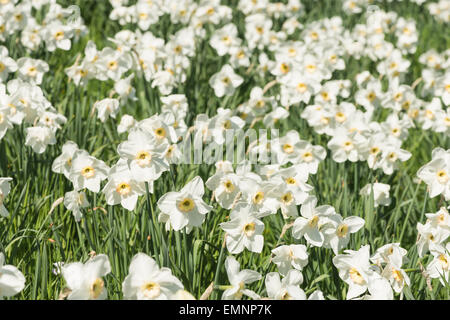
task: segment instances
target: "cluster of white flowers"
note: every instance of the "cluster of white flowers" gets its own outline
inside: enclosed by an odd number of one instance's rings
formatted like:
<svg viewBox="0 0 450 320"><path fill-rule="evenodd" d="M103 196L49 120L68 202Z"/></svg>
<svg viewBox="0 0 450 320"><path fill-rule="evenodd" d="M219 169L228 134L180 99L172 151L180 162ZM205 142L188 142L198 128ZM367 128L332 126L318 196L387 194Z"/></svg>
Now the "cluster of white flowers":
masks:
<svg viewBox="0 0 450 320"><path fill-rule="evenodd" d="M428 4L427 6L430 14L434 16L438 20L442 22L447 23L450 21L450 1L448 0L440 0L437 2L433 2Z"/></svg>
<svg viewBox="0 0 450 320"><path fill-rule="evenodd" d="M34 152L39 153L43 153L48 145L52 145L56 143L55 132L66 122L66 118L58 112L46 98L42 90L38 85L41 83L44 72L48 71L48 64L41 60L37 60L29 58L20 58L17 62L18 72L18 78L11 80L6 84L0 83L0 140L4 137L8 129L11 129L15 125L27 124L32 125L26 128L26 134L25 145L31 146Z"/></svg>
<svg viewBox="0 0 450 320"><path fill-rule="evenodd" d="M4 41L14 35L20 37L21 44L30 51L37 51L44 43L46 50L52 52L57 49L66 50L70 50L72 41L76 41L85 35L88 31L79 13L80 9L76 6L64 8L53 0L39 0L41 1L27 0L22 1L14 0L5 0L0 3L0 41ZM38 20L32 14L32 10L43 12L43 8L46 8L45 15Z"/></svg>
<svg viewBox="0 0 450 320"><path fill-rule="evenodd" d="M92 108L101 122L114 121L121 140L116 149L115 163L99 159L72 141L66 141L51 170L66 177L74 188L64 194L64 205L79 223L94 199L92 194L103 193L107 205L120 205L129 211L139 208L139 197L155 193L155 183L183 158L190 138L208 151L227 143L227 132L253 128L276 129L294 113L311 128L312 132L327 139L320 146L307 140L307 134L293 129L247 146L245 153L259 162L215 160L216 173L204 178L193 174L181 189L175 186L164 194L157 194L158 222L164 224L166 231L190 233L203 225L216 206L230 214L219 225L229 255L224 262L230 285L224 287L222 299L265 298L245 286L264 279L268 299L324 300L323 293L319 289L308 295L302 290L303 270L312 259L307 251L329 249L341 279L348 284L346 299L393 299L395 294L402 295L411 282L404 268L408 251L395 242L381 246L371 255L371 245L363 245L356 251L348 248L354 233L361 232L366 223L361 212L340 214L333 206L321 202L320 192L308 183L328 156L337 164L363 162L382 179L400 169L413 155L405 147L411 129L430 130L445 138L450 137L450 51L428 50L417 57L422 66L421 77L410 84L411 58L417 51L419 31L415 20L373 8L370 0L343 0L343 10L349 14L363 13L364 21L347 30L341 17L332 17L299 24L305 9L299 0L272 3L267 0L239 0L237 8L245 17L242 32L232 21L232 9L217 0L161 0L147 1L109 0L113 8L109 17L123 26L136 24L135 30L123 29L107 40L113 44L100 49L91 39L65 73L77 87L96 81L114 83L109 96L95 102ZM28 57L12 59L7 48L0 45L0 141L14 125L27 124L25 144L42 154L48 145L56 144L56 133L67 121L48 101L40 87L51 67L45 61ZM30 1L0 0L0 42L19 32L22 45L30 50L38 50L44 42L47 51L70 50L73 41L85 36L88 30L74 8L63 8L53 0ZM137 253L132 260L121 290L125 299L176 299L192 297L168 268L158 266L155 260L143 253ZM427 223L418 225L417 255L422 259L429 251L434 258L425 269L429 277L449 281L449 251L450 219L446 207L435 213L427 213ZM108 256L100 253L84 263L78 262L57 264L69 290L68 299L106 299L107 293L105 278L112 272ZM207 89L223 102L212 112L187 115L193 107L183 86L187 83L200 43L213 48L221 60L206 83ZM235 256L245 251L261 253L265 248L266 221L280 212L285 224L283 235L290 227L295 243L275 244L269 262L277 266L277 272L264 273L242 268ZM427 184L430 198L440 196L450 202L450 150L435 148L431 160L416 173ZM133 83L142 79L159 92L161 111L141 120L126 114L116 120L123 106L139 100ZM25 278L14 266L4 265L4 255L0 252L0 298L12 296L23 290ZM375 208L391 206L391 185L379 182L375 178L358 191L361 197L370 198ZM338 75L345 71L349 62L361 62L367 58L374 67L360 70L354 79L341 79ZM446 23L449 19L449 0L441 0L427 5L431 14ZM149 30L167 14L178 31L163 37ZM0 217L9 216L4 201L10 190L10 178L0 178ZM40 25L32 15L32 8L39 10L44 7L48 9ZM250 93L233 108L226 106L233 97L244 96L244 89ZM205 186L212 194L211 200L205 200ZM249 81L251 76L257 78L257 85ZM415 0L421 6L425 0Z"/></svg>

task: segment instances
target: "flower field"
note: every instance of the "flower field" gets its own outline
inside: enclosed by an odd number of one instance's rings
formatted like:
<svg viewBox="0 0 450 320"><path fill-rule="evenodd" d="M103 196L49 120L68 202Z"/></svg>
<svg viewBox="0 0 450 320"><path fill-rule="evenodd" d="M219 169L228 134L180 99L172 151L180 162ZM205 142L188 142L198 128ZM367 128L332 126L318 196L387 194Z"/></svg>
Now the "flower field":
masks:
<svg viewBox="0 0 450 320"><path fill-rule="evenodd" d="M279 0L0 0L0 300L123 300L242 300L450 300L450 61L450 0Z"/></svg>

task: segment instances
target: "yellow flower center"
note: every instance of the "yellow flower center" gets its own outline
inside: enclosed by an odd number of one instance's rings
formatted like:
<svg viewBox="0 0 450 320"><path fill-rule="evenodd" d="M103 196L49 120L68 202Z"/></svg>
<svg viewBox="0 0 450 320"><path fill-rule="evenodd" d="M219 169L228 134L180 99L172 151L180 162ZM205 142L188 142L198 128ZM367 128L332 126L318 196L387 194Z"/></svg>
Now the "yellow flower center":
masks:
<svg viewBox="0 0 450 320"><path fill-rule="evenodd" d="M303 153L302 158L305 162L311 162L313 160L313 156L311 152L307 151L308 152Z"/></svg>
<svg viewBox="0 0 450 320"><path fill-rule="evenodd" d="M161 293L160 285L158 283L152 282L148 282L141 286L141 290L146 297L150 299L153 299L158 297Z"/></svg>
<svg viewBox="0 0 450 320"><path fill-rule="evenodd" d="M281 197L282 202L286 205L290 205L292 203L293 199L292 193L290 192L289 192L285 194Z"/></svg>
<svg viewBox="0 0 450 320"><path fill-rule="evenodd" d="M263 100L258 100L256 104L257 109L258 108L261 108L265 106L265 101Z"/></svg>
<svg viewBox="0 0 450 320"><path fill-rule="evenodd" d="M231 181L232 180L228 180L223 183L223 184L225 188L225 191L228 193L230 193L234 191L235 190L235 186L234 185Z"/></svg>
<svg viewBox="0 0 450 320"><path fill-rule="evenodd" d="M282 295L281 298L281 300L292 300L292 298L286 290Z"/></svg>
<svg viewBox="0 0 450 320"><path fill-rule="evenodd" d="M306 66L306 70L310 73L316 72L315 71L317 67L315 65L311 64L310 64Z"/></svg>
<svg viewBox="0 0 450 320"><path fill-rule="evenodd" d="M136 156L135 158L139 166L144 167L142 166L146 166L150 164L152 158L151 154L147 151L139 151Z"/></svg>
<svg viewBox="0 0 450 320"><path fill-rule="evenodd" d="M193 210L195 206L193 199L189 198L185 198L179 202L178 205L178 209L183 212L189 212Z"/></svg>
<svg viewBox="0 0 450 320"><path fill-rule="evenodd" d="M314 215L309 221L309 223L308 221L309 226L313 228L317 226L319 221L319 217L318 215Z"/></svg>
<svg viewBox="0 0 450 320"><path fill-rule="evenodd" d="M119 183L116 188L116 192L124 196L128 195L131 191L131 187L128 183L124 182L120 183Z"/></svg>
<svg viewBox="0 0 450 320"><path fill-rule="evenodd" d="M361 285L365 283L365 281L361 274L360 274L356 268L351 268L349 272L350 277L352 281L356 284L357 284Z"/></svg>
<svg viewBox="0 0 450 320"><path fill-rule="evenodd" d="M117 61L109 61L107 67L111 70L116 70L118 66L118 65Z"/></svg>
<svg viewBox="0 0 450 320"><path fill-rule="evenodd" d="M289 72L290 70L289 66L287 65L288 64L282 63L280 67L282 73L285 74Z"/></svg>
<svg viewBox="0 0 450 320"><path fill-rule="evenodd" d="M243 229L245 234L247 237L251 237L255 232L255 223L253 222L251 223L247 223L244 227Z"/></svg>
<svg viewBox="0 0 450 320"><path fill-rule="evenodd" d="M371 92L367 95L367 99L371 102L373 102L375 99L376 98L376 94L373 92Z"/></svg>
<svg viewBox="0 0 450 320"><path fill-rule="evenodd" d="M400 283L401 281L402 283L403 277L401 273L400 270L398 270L394 268L392 268L392 275L395 280L396 281Z"/></svg>
<svg viewBox="0 0 450 320"><path fill-rule="evenodd" d="M88 166L84 167L81 171L82 176L84 176L86 178L92 178L95 174L95 169L91 166Z"/></svg>
<svg viewBox="0 0 450 320"><path fill-rule="evenodd" d="M104 282L101 278L97 278L91 285L90 290L90 296L92 299L96 299L100 296L103 291L104 287Z"/></svg>
<svg viewBox="0 0 450 320"><path fill-rule="evenodd" d="M59 31L54 34L54 38L57 40L62 40L64 37L64 33L63 31Z"/></svg>
<svg viewBox="0 0 450 320"><path fill-rule="evenodd" d="M441 170L437 172L437 178L439 182L439 183L443 184L447 183L449 179L447 174L445 170Z"/></svg>
<svg viewBox="0 0 450 320"><path fill-rule="evenodd" d="M228 77L224 77L222 80L222 81L225 85L229 85L231 82L230 78Z"/></svg>
<svg viewBox="0 0 450 320"><path fill-rule="evenodd" d="M33 66L32 66L28 68L28 70L27 74L31 77L35 77L37 73L37 68Z"/></svg>
<svg viewBox="0 0 450 320"><path fill-rule="evenodd" d="M304 93L307 89L307 87L305 83L302 82L298 84L296 88L297 88L297 89L300 93Z"/></svg>
<svg viewBox="0 0 450 320"><path fill-rule="evenodd" d="M336 121L340 123L344 122L346 119L346 115L342 112L337 112L335 116Z"/></svg>
<svg viewBox="0 0 450 320"><path fill-rule="evenodd" d="M263 202L264 198L264 192L260 191L256 193L253 198L253 202L256 204L261 204Z"/></svg>
<svg viewBox="0 0 450 320"><path fill-rule="evenodd" d="M230 129L231 127L231 122L230 120L226 120L223 125L223 128L226 129Z"/></svg>
<svg viewBox="0 0 450 320"><path fill-rule="evenodd" d="M337 228L336 235L337 233L338 237L342 237L341 238L346 236L348 232L348 225L344 224L342 224Z"/></svg>
<svg viewBox="0 0 450 320"><path fill-rule="evenodd" d="M438 258L439 261L443 269L447 271L448 269L449 271L449 262L447 258L444 254L441 254Z"/></svg>
<svg viewBox="0 0 450 320"><path fill-rule="evenodd" d="M391 152L390 154L389 152L388 159L388 160L392 162L396 161L398 157L396 153L395 152Z"/></svg>
<svg viewBox="0 0 450 320"><path fill-rule="evenodd" d="M163 138L166 137L166 132L164 128L161 127L159 128L154 131L156 136L159 138Z"/></svg>
<svg viewBox="0 0 450 320"><path fill-rule="evenodd" d="M294 152L294 148L291 144L287 143L282 146L284 147L282 147L284 152L288 154L292 153Z"/></svg>
<svg viewBox="0 0 450 320"><path fill-rule="evenodd" d="M297 183L296 182L295 178L291 177L290 177L285 180L287 184L293 185Z"/></svg>
<svg viewBox="0 0 450 320"><path fill-rule="evenodd" d="M370 150L370 154L375 155L379 153L380 151L381 150L377 147L372 147Z"/></svg>
<svg viewBox="0 0 450 320"><path fill-rule="evenodd" d="M0 73L4 71L6 68L4 64L0 62Z"/></svg>
<svg viewBox="0 0 450 320"><path fill-rule="evenodd" d="M350 141L345 141L343 145L344 149L344 150L348 151L352 149L353 149L353 143Z"/></svg>

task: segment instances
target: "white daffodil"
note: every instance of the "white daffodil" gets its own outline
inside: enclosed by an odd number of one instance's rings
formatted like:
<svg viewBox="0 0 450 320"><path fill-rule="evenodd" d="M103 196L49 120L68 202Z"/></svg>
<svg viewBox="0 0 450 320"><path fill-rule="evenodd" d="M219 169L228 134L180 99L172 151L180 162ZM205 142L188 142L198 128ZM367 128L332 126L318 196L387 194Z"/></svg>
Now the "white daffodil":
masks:
<svg viewBox="0 0 450 320"><path fill-rule="evenodd" d="M300 271L293 269L288 272L284 278L280 280L280 274L276 272L272 272L266 275L265 281L267 294L270 299L277 300L306 300L306 294L299 286L303 281L303 277Z"/></svg>
<svg viewBox="0 0 450 320"><path fill-rule="evenodd" d="M250 269L240 270L240 265L233 256L228 256L225 261L225 266L230 284L231 284L231 288L226 289L223 293L222 300L240 300L245 295L253 299L258 299L261 297L253 291L245 288L245 285L252 283L261 279L261 275L257 272Z"/></svg>
<svg viewBox="0 0 450 320"><path fill-rule="evenodd" d="M234 94L236 88L243 83L244 79L235 73L233 69L230 65L224 65L220 71L212 76L209 81L209 85L214 89L215 94L217 97L230 96Z"/></svg>
<svg viewBox="0 0 450 320"><path fill-rule="evenodd" d="M29 82L33 84L40 85L42 81L44 74L49 71L49 65L45 61L37 59L33 59L26 57L24 57L17 60L18 72L19 78L25 81Z"/></svg>
<svg viewBox="0 0 450 320"><path fill-rule="evenodd" d="M450 278L450 242L448 242L445 247L442 245L435 246L431 251L433 256L433 260L429 263L426 269L428 274L432 278L439 278L440 282L444 286L449 282Z"/></svg>
<svg viewBox="0 0 450 320"><path fill-rule="evenodd" d="M33 151L39 154L44 153L48 145L52 145L56 144L55 132L51 129L47 127L39 126L31 127L26 128L26 136L25 145L32 147Z"/></svg>
<svg viewBox="0 0 450 320"><path fill-rule="evenodd" d="M72 162L72 167L70 172L69 177L74 186L75 190L80 190L86 188L93 192L97 193L100 189L100 185L101 181L107 178L109 169L111 169L101 160L99 160L87 154L87 152L81 151L77 151L74 155Z"/></svg>
<svg viewBox="0 0 450 320"><path fill-rule="evenodd" d="M166 300L177 299L177 294L180 290L184 290L183 284L174 276L169 268L160 268L154 259L143 253L138 253L133 258L130 264L129 273L123 282L122 287L125 299L132 300Z"/></svg>
<svg viewBox="0 0 450 320"><path fill-rule="evenodd" d="M89 202L87 201L86 194L82 191L79 192L75 190L70 192L65 193L64 198L64 206L68 209L66 210L72 211L73 214L76 221L80 221L83 216L81 209L89 206Z"/></svg>
<svg viewBox="0 0 450 320"><path fill-rule="evenodd" d="M405 248L400 247L400 243L391 243L383 246L377 249L375 253L370 259L374 264L380 265L383 263L388 263L392 260L401 261L405 262L406 258L407 250L403 249Z"/></svg>
<svg viewBox="0 0 450 320"><path fill-rule="evenodd" d="M127 164L126 160L120 159L110 170L108 174L108 181L102 191L106 197L107 204L112 205L120 204L125 208L130 211L134 210L139 196L145 193L145 186L143 182L137 181L134 177Z"/></svg>
<svg viewBox="0 0 450 320"><path fill-rule="evenodd" d="M286 275L288 271L293 268L300 271L308 264L308 256L307 251L305 245L297 245L293 244L291 245L283 245L276 248L272 250L273 257L272 262L276 264L278 268L278 272L283 275Z"/></svg>
<svg viewBox="0 0 450 320"><path fill-rule="evenodd" d="M324 227L324 231L326 247L328 246L331 247L335 255L337 255L339 251L347 246L350 240L350 234L359 231L363 227L365 222L362 218L354 216L344 218L339 214L334 214L329 216L328 217L328 224Z"/></svg>
<svg viewBox="0 0 450 320"><path fill-rule="evenodd" d="M186 227L186 232L189 233L193 227L199 227L203 222L207 213L211 211L212 207L206 204L202 199L204 192L203 180L198 175L187 184L178 192L169 192L163 195L158 201L157 205L161 212L159 216L159 221L166 223L166 226L172 226L175 231L178 231Z"/></svg>
<svg viewBox="0 0 450 320"><path fill-rule="evenodd" d="M169 164L164 158L164 154L168 147L167 143L158 143L157 138L153 135L144 130L137 129L129 133L128 140L118 145L117 152L122 158L127 160L131 171L136 180L146 182L151 182L157 180L163 172L169 170Z"/></svg>
<svg viewBox="0 0 450 320"><path fill-rule="evenodd" d="M14 180L13 179L8 177L4 178L0 178L0 216L6 217L10 214L4 205L4 200L9 193L10 191L10 181Z"/></svg>
<svg viewBox="0 0 450 320"><path fill-rule="evenodd" d="M374 207L376 208L380 205L385 206L389 206L391 202L391 198L389 197L390 185L376 182L372 184L368 184L361 189L359 194L368 197L370 197L373 191L374 203Z"/></svg>
<svg viewBox="0 0 450 320"><path fill-rule="evenodd" d="M233 173L225 173L218 171L215 175L211 176L205 184L209 189L214 191L214 196L219 205L225 209L230 209L234 203L238 199L236 199L240 190L239 186L240 182L239 176Z"/></svg>
<svg viewBox="0 0 450 320"><path fill-rule="evenodd" d="M16 62L11 58L8 55L8 50L5 46L0 46L0 82L4 82L7 78L9 73L12 73L16 71L18 67Z"/></svg>
<svg viewBox="0 0 450 320"><path fill-rule="evenodd" d="M377 292L382 291L386 288L390 289L390 293L388 296L392 297L393 293L388 281L370 268L370 264L369 260L370 254L370 245L362 246L358 251L348 250L344 250L345 254L336 255L333 259L333 263L339 271L340 278L349 285L347 293L347 299L354 299L366 292L369 289L370 294L377 294Z"/></svg>
<svg viewBox="0 0 450 320"><path fill-rule="evenodd" d="M417 173L417 176L421 179L428 185L430 197L435 197L440 194L443 194L446 200L450 200L450 151L446 151L441 148L435 148L432 153L432 160L428 163L420 168Z"/></svg>
<svg viewBox="0 0 450 320"><path fill-rule="evenodd" d="M67 298L70 300L104 300L107 296L107 291L105 287L105 283L102 278L111 272L111 266L108 257L103 253L92 258L85 263L77 262L65 264L61 267L61 273L65 280L68 287L71 291Z"/></svg>
<svg viewBox="0 0 450 320"><path fill-rule="evenodd" d="M80 150L75 142L71 141L67 141L62 148L62 154L55 159L52 164L52 171L56 173L63 174L68 180L69 176L72 166L72 161L74 156L76 152Z"/></svg>
<svg viewBox="0 0 450 320"><path fill-rule="evenodd" d="M23 290L25 286L25 278L23 274L14 266L5 264L5 258L4 254L0 252L0 301L5 297L11 297L15 295Z"/></svg>
<svg viewBox="0 0 450 320"><path fill-rule="evenodd" d="M301 216L296 219L293 226L292 232L293 238L299 239L304 236L308 243L312 245L321 247L324 243L325 239L322 228L323 225L329 221L325 218L330 215L335 214L335 210L332 206L324 205L316 207L317 202L317 198L313 196L309 196L302 205L300 210Z"/></svg>
<svg viewBox="0 0 450 320"><path fill-rule="evenodd" d="M128 131L132 128L133 128L136 123L136 120L130 115L126 114L122 116L119 124L117 128L117 132L119 133L123 133Z"/></svg>
<svg viewBox="0 0 450 320"><path fill-rule="evenodd" d="M107 117L111 117L115 119L120 107L120 105L119 100L110 98L107 98L96 102L93 107L98 111L98 118L102 121L100 122L104 122L109 118Z"/></svg>
<svg viewBox="0 0 450 320"><path fill-rule="evenodd" d="M245 203L239 203L232 211L230 215L230 221L226 222L220 224L221 228L227 233L226 242L227 248L230 253L235 254L242 252L246 248L250 251L260 253L262 250L264 243L264 238L262 234L264 227L264 223L257 218L256 214L252 209L252 207Z"/></svg>

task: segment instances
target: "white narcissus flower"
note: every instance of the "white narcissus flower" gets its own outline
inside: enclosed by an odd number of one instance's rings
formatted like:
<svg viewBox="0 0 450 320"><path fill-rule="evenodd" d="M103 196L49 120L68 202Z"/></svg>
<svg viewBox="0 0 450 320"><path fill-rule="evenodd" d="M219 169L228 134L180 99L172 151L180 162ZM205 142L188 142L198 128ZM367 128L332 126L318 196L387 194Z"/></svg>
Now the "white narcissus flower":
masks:
<svg viewBox="0 0 450 320"><path fill-rule="evenodd" d="M358 231L364 226L365 222L362 218L355 216L346 217L344 220L340 214L337 214L328 216L328 223L324 229L325 238L325 242L327 246L331 247L336 256L340 250L346 247L350 240L350 234Z"/></svg>
<svg viewBox="0 0 450 320"><path fill-rule="evenodd" d="M243 83L244 79L235 73L233 69L230 65L224 65L220 71L212 76L209 81L209 85L214 89L215 94L217 97L230 96L234 94L236 88Z"/></svg>
<svg viewBox="0 0 450 320"><path fill-rule="evenodd" d="M266 290L269 298L275 300L306 300L306 294L299 286L303 281L303 277L300 271L293 269L288 272L284 278L280 280L280 274L276 272L272 272L266 275L265 283L266 285Z"/></svg>
<svg viewBox="0 0 450 320"><path fill-rule="evenodd" d="M48 145L52 145L56 144L55 132L51 129L47 127L36 126L34 127L30 127L26 128L26 136L25 145L32 147L33 151L39 154L44 153Z"/></svg>
<svg viewBox="0 0 450 320"><path fill-rule="evenodd" d="M44 73L49 72L49 65L45 61L37 59L33 59L26 57L24 57L17 60L18 70L18 74L19 78L23 80L32 84L41 85Z"/></svg>
<svg viewBox="0 0 450 320"><path fill-rule="evenodd" d="M80 221L83 216L81 209L89 206L89 202L87 200L86 195L83 191L77 192L75 189L74 191L68 192L64 195L64 205L68 210L72 211L73 214L76 221Z"/></svg>
<svg viewBox="0 0 450 320"><path fill-rule="evenodd" d="M429 194L431 198L438 196L439 194L443 194L446 200L450 200L450 150L445 151L444 149L440 148L435 148L432 153L432 160L428 163L420 168L417 173L417 176L427 184L429 188Z"/></svg>
<svg viewBox="0 0 450 320"><path fill-rule="evenodd" d="M283 245L276 248L272 250L273 257L272 262L276 264L278 268L279 273L285 276L289 270L293 268L300 271L307 265L308 261L308 256L306 246L301 244L297 245L293 244L291 245Z"/></svg>
<svg viewBox="0 0 450 320"><path fill-rule="evenodd" d="M117 132L119 133L123 133L128 131L136 124L136 120L131 116L127 114L126 114L122 116L119 124L117 128Z"/></svg>
<svg viewBox="0 0 450 320"><path fill-rule="evenodd" d="M332 206L324 205L316 207L317 202L317 198L313 196L309 196L302 205L300 210L301 216L296 219L293 226L292 233L294 238L299 239L304 236L309 244L320 247L324 244L325 237L321 228L327 221L325 218L330 215L335 214L335 210Z"/></svg>
<svg viewBox="0 0 450 320"><path fill-rule="evenodd" d="M132 300L166 300L177 299L179 290L184 290L183 284L174 276L169 268L159 267L154 259L143 253L138 253L133 258L130 264L129 273L123 282L122 287L125 299Z"/></svg>
<svg viewBox="0 0 450 320"><path fill-rule="evenodd" d="M75 153L76 152L80 150L75 142L71 141L67 141L63 146L61 155L59 156L53 161L52 166L52 171L56 173L63 174L68 180L71 169L72 165L72 161Z"/></svg>
<svg viewBox="0 0 450 320"><path fill-rule="evenodd" d="M434 259L429 263L426 269L428 274L432 278L438 278L443 286L446 286L446 282L448 283L450 279L450 242L448 242L445 247L442 245L435 246L431 251Z"/></svg>
<svg viewBox="0 0 450 320"><path fill-rule="evenodd" d="M61 267L61 273L65 280L68 287L71 291L67 298L70 300L104 300L107 296L107 292L104 281L102 278L111 272L111 266L108 257L103 253L92 258L85 263L77 262L65 264Z"/></svg>
<svg viewBox="0 0 450 320"><path fill-rule="evenodd" d="M120 203L124 208L130 211L134 210L139 196L145 193L145 187L144 182L137 181L134 177L127 164L126 160L120 159L115 166L111 168L108 174L108 181L102 191L105 195L106 199L108 205L115 205Z"/></svg>
<svg viewBox="0 0 450 320"><path fill-rule="evenodd" d="M239 176L232 172L228 173L224 173L219 171L215 175L211 176L205 184L209 189L214 191L214 196L216 200L222 208L226 209L230 209L235 201L240 190L239 185L240 181Z"/></svg>
<svg viewBox="0 0 450 320"><path fill-rule="evenodd" d="M119 110L120 104L118 99L107 98L102 100L98 101L94 104L94 108L98 111L98 118L102 121L100 122L105 122L109 116L110 117L115 118Z"/></svg>
<svg viewBox="0 0 450 320"><path fill-rule="evenodd" d="M226 289L223 293L222 300L238 300L242 299L242 296L245 295L253 299L258 299L261 297L253 291L245 288L245 285L252 283L261 279L261 275L257 272L250 269L240 270L240 265L233 256L228 256L225 261L225 266L230 284L231 284L231 288Z"/></svg>
<svg viewBox="0 0 450 320"><path fill-rule="evenodd" d="M227 233L226 240L227 249L230 253L235 254L242 252L246 248L250 251L260 253L264 245L264 238L262 234L264 229L264 223L257 218L256 214L247 203L239 203L232 211L230 215L230 221L226 222L220 224L221 228Z"/></svg>
<svg viewBox="0 0 450 320"><path fill-rule="evenodd" d="M23 290L25 285L25 278L23 274L14 266L5 264L5 257L3 253L0 253L0 301L5 297L10 297L15 295Z"/></svg>
<svg viewBox="0 0 450 320"><path fill-rule="evenodd" d="M203 180L198 175L187 184L178 192L169 192L163 195L158 201L157 205L161 212L158 218L160 222L165 222L166 226L172 226L175 231L178 231L186 227L186 232L189 233L195 227L199 227L203 222L207 213L211 211L212 207L208 205L203 201L204 189Z"/></svg>
<svg viewBox="0 0 450 320"><path fill-rule="evenodd" d="M17 71L17 64L13 59L8 56L8 50L5 46L0 46L0 82L4 82L7 78L9 73L13 73L13 72Z"/></svg>
<svg viewBox="0 0 450 320"><path fill-rule="evenodd" d="M383 263L388 263L392 260L400 260L402 261L406 259L407 250L403 249L405 248L400 247L400 243L391 243L383 246L377 249L375 253L370 259L374 264L380 265Z"/></svg>
<svg viewBox="0 0 450 320"><path fill-rule="evenodd" d="M97 193L100 189L100 185L101 181L107 178L110 169L103 161L89 155L83 150L81 150L76 152L73 158L72 163L72 168L70 172L69 177L74 186L74 190L80 190L86 188L93 192Z"/></svg>
<svg viewBox="0 0 450 320"><path fill-rule="evenodd" d="M432 224L431 221L424 224L418 223L417 225L418 235L418 239L416 244L419 257L423 257L428 251L433 250L437 246L442 244L450 235L450 230L445 228L441 228Z"/></svg>
<svg viewBox="0 0 450 320"><path fill-rule="evenodd" d="M361 189L360 194L361 195L370 197L373 191L374 203L374 207L376 208L380 205L385 206L389 206L391 202L391 198L389 197L390 185L381 183L375 183L371 184L368 184Z"/></svg>
<svg viewBox="0 0 450 320"><path fill-rule="evenodd" d="M7 178L0 178L0 216L6 217L10 214L4 205L4 201L5 197L9 194L10 190L10 181L14 180L13 179L9 177L5 177Z"/></svg>
<svg viewBox="0 0 450 320"><path fill-rule="evenodd" d="M71 43L70 38L72 38L74 33L72 27L62 24L60 21L54 20L44 27L42 32L45 43L48 51L51 52L55 51L58 48L67 51L71 49Z"/></svg>
<svg viewBox="0 0 450 320"><path fill-rule="evenodd" d="M386 279L371 269L369 260L370 256L370 246L366 245L361 247L358 251L348 250L344 250L345 254L336 255L333 259L333 263L338 270L340 278L349 285L347 293L347 299L352 299L356 298L364 293L369 289L370 295L382 296L391 299L393 298L393 294L392 289L387 279Z"/></svg>
<svg viewBox="0 0 450 320"><path fill-rule="evenodd" d="M120 98L120 102L123 106L128 100L134 101L138 100L137 99L135 95L136 91L134 87L131 84L132 79L134 78L134 74L132 74L127 77L123 79L116 81L114 85L114 89L119 96Z"/></svg>
<svg viewBox="0 0 450 320"><path fill-rule="evenodd" d="M136 180L144 182L152 182L158 179L164 171L169 170L169 165L164 158L164 154L168 147L167 142L158 143L157 138L151 134L144 130L136 129L129 133L128 140L118 145L117 152L122 158L127 160L131 171Z"/></svg>

